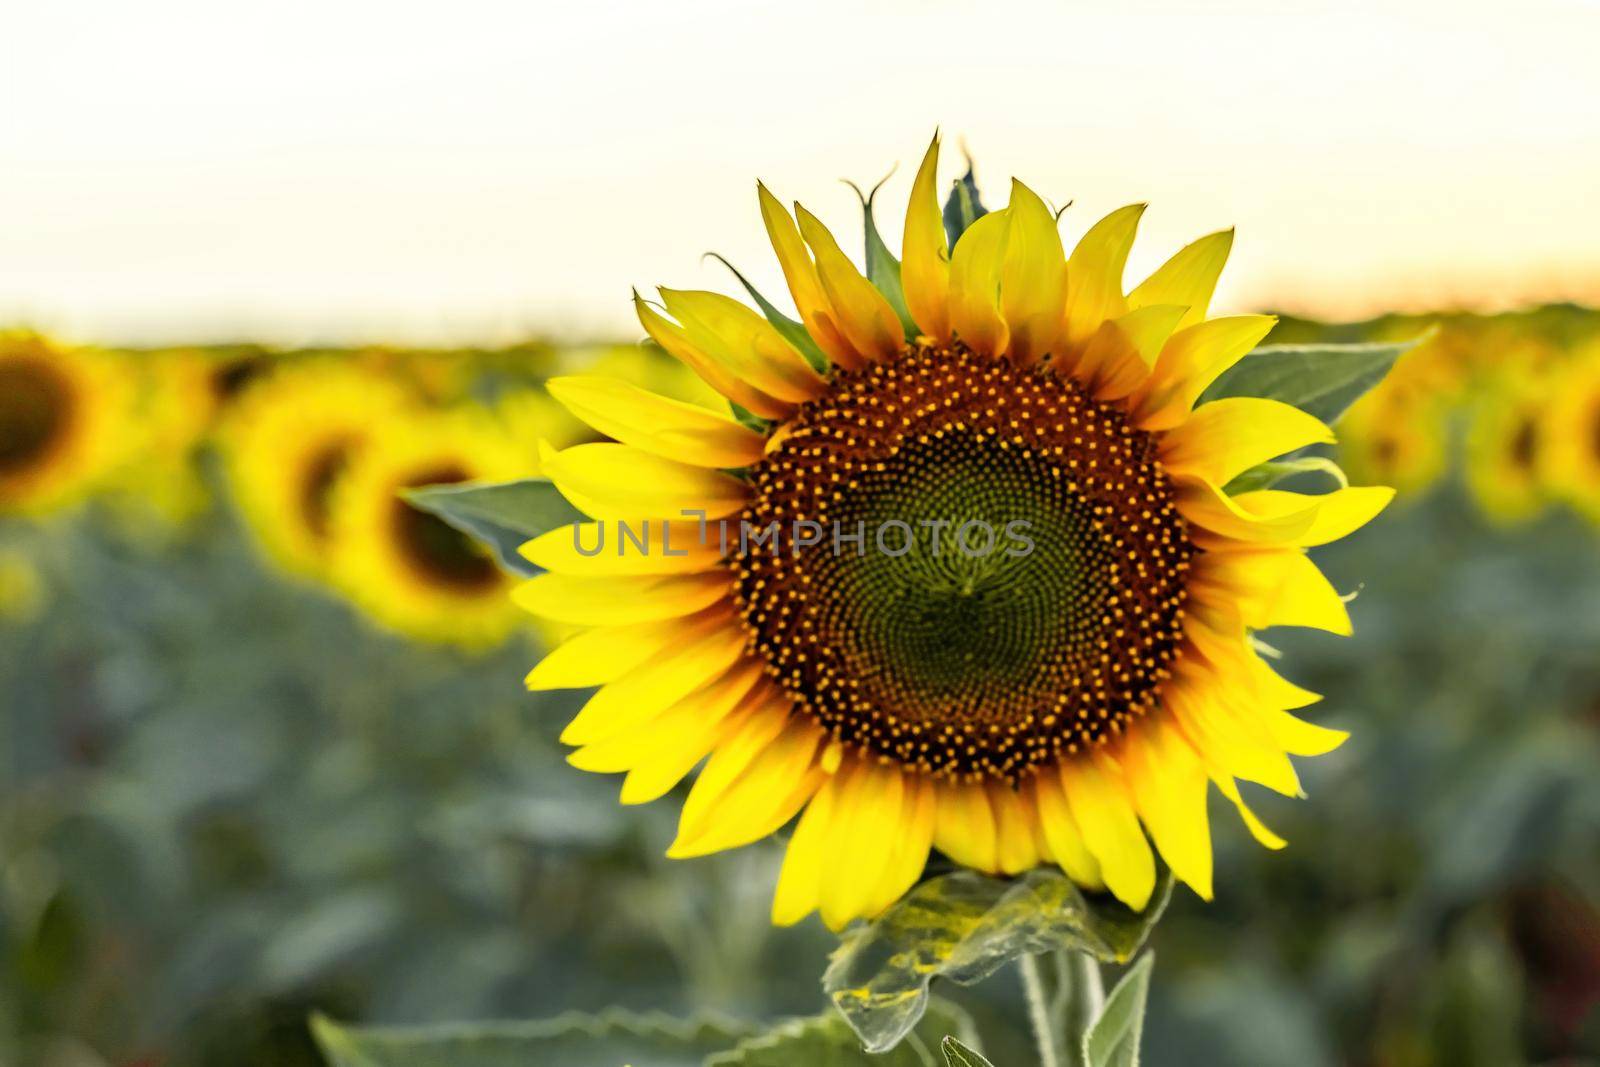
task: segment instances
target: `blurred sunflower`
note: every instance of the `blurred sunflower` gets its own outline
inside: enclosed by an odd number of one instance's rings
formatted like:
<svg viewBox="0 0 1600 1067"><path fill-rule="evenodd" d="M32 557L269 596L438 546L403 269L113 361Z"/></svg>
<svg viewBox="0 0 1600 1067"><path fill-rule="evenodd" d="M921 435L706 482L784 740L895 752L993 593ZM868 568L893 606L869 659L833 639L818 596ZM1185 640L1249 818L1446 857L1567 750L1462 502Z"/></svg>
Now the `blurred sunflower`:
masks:
<svg viewBox="0 0 1600 1067"><path fill-rule="evenodd" d="M525 474L529 463L489 418L468 411L424 412L384 422L338 480L329 513L333 574L340 587L376 621L406 636L478 650L501 642L517 624L517 613L507 597L513 582L481 547L445 522L403 500L402 491L420 486L515 479Z"/></svg>
<svg viewBox="0 0 1600 1067"><path fill-rule="evenodd" d="M1600 340L1595 340L1579 350L1553 390L1550 408L1545 417L1546 433L1540 460L1543 477L1551 488L1593 521L1600 522Z"/></svg>
<svg viewBox="0 0 1600 1067"><path fill-rule="evenodd" d="M1519 368L1497 374L1475 399L1464 443L1465 478L1470 492L1484 514L1493 521L1509 525L1530 521L1540 515L1549 499L1541 469L1546 465L1542 454L1551 442L1547 414L1552 396L1549 377Z"/></svg>
<svg viewBox="0 0 1600 1067"><path fill-rule="evenodd" d="M545 657L527 679L532 689L601 686L562 735L580 769L625 773L623 802L659 798L709 756L686 800L670 856L695 856L754 842L799 816L780 874L772 918L786 925L818 909L832 927L881 911L918 880L932 848L976 870L1011 873L1053 862L1079 883L1143 909L1156 883L1155 849L1203 897L1213 892L1206 782L1214 782L1265 845L1283 844L1243 805L1236 778L1299 794L1289 756L1327 753L1346 737L1289 714L1318 698L1282 679L1257 654L1250 631L1277 624L1350 632L1345 603L1304 552L1364 525L1393 497L1387 488L1347 488L1317 497L1268 489L1230 497L1219 488L1257 463L1333 436L1319 420L1276 401L1229 398L1192 410L1204 387L1267 334L1269 316L1205 318L1232 231L1198 239L1125 296L1120 282L1143 204L1112 212L1065 255L1051 208L1019 182L1008 205L948 237L935 193L936 140L914 181L898 276L863 277L817 218L758 189L763 217L803 322L778 325L718 293L661 290L666 315L635 298L646 331L744 412L738 421L609 379L552 380L551 393L617 443L583 444L545 456L547 476L596 523L549 532L523 548L547 572L519 587L517 600L541 618L590 628ZM585 554L611 521L648 519L656 551ZM962 532L979 519L993 529L1025 521L1031 546L973 553ZM788 542L795 519L815 521L834 540L802 550ZM683 511L736 521L727 542ZM744 541L775 526L783 543Z"/></svg>
<svg viewBox="0 0 1600 1067"><path fill-rule="evenodd" d="M127 363L102 353L59 345L28 331L0 333L0 512L42 513L76 502L98 483L115 464L126 456L126 438L135 391Z"/></svg>
<svg viewBox="0 0 1600 1067"><path fill-rule="evenodd" d="M401 416L408 406L406 395L389 381L328 359L315 359L280 369L246 390L224 430L226 470L236 501L263 552L288 573L315 578L326 578L331 553L331 510L336 482L380 426Z"/></svg>
<svg viewBox="0 0 1600 1067"><path fill-rule="evenodd" d="M1391 485L1402 498L1416 497L1436 483L1445 472L1449 459L1449 438L1447 408L1431 393L1418 389L1390 389L1388 383L1364 397L1347 412L1341 426L1339 453L1341 462L1354 479Z"/></svg>

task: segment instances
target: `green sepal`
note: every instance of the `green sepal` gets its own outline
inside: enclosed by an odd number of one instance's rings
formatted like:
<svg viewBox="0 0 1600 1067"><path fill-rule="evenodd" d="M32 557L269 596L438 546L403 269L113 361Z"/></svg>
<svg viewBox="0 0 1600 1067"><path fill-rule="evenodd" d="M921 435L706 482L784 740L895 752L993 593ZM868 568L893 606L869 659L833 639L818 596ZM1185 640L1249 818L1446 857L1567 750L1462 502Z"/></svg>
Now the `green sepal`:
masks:
<svg viewBox="0 0 1600 1067"><path fill-rule="evenodd" d="M831 363L802 323L787 316L768 300L724 257L716 252L706 254L723 264L735 277L757 305L768 322L793 346L800 351L812 368L820 373L827 373ZM898 282L898 268L896 276Z"/></svg>
<svg viewBox="0 0 1600 1067"><path fill-rule="evenodd" d="M775 420L767 419L755 414L737 403L729 401L728 406L735 420L746 427L766 436L770 435L772 429L775 425Z"/></svg>
<svg viewBox="0 0 1600 1067"><path fill-rule="evenodd" d="M538 1063L564 1067L619 1067L624 1063L652 1067L701 1067L707 1058L747 1037L753 1030L747 1023L718 1019L682 1021L663 1015L608 1010L597 1015L570 1013L541 1021L407 1027L346 1028L318 1014L310 1020L311 1033L330 1067L527 1067Z"/></svg>
<svg viewBox="0 0 1600 1067"><path fill-rule="evenodd" d="M973 164L969 156L967 172L955 182L943 209L943 220L949 247L953 251L962 234L979 218L988 213L981 201L975 179Z"/></svg>
<svg viewBox="0 0 1600 1067"><path fill-rule="evenodd" d="M888 301L900 320L906 340L913 340L920 332L906 305L903 287L900 261L891 253L878 231L873 213L873 201L883 182L864 195L853 183L848 183L860 198L864 219L866 276Z"/></svg>
<svg viewBox="0 0 1600 1067"><path fill-rule="evenodd" d="M516 551L523 543L561 526L586 521L586 516L570 504L548 479L532 478L503 483L461 483L425 486L403 490L400 495L409 504L435 516L493 550L500 565L515 574L530 575L540 572Z"/></svg>
<svg viewBox="0 0 1600 1067"><path fill-rule="evenodd" d="M1253 350L1215 380L1200 398L1199 404L1228 397L1258 397L1283 401L1311 414L1331 426L1358 400L1382 381L1401 355L1425 340L1426 336L1407 342L1360 344L1268 345Z"/></svg>
<svg viewBox="0 0 1600 1067"><path fill-rule="evenodd" d="M1059 870L1039 868L1014 879L999 879L961 870L924 881L875 921L850 928L842 937L822 980L824 989L870 1051L891 1049L916 1025L928 1002L930 981L940 976L964 985L976 982L1019 956L1067 949L1086 952L1105 962L1124 962L1136 953L1160 917L1171 894L1172 875L1164 869L1145 911L1134 912L1108 896L1086 894Z"/></svg>
<svg viewBox="0 0 1600 1067"><path fill-rule="evenodd" d="M1230 496L1251 491L1271 488L1288 477L1305 474L1325 474L1342 488L1348 486L1348 479L1344 472L1333 459L1323 456L1310 455L1264 462L1238 475L1224 487L1224 492Z"/></svg>
<svg viewBox="0 0 1600 1067"><path fill-rule="evenodd" d="M1089 1027L1083 1036L1083 1062L1089 1067L1139 1067L1143 1024L1154 957L1152 952L1146 952L1126 971L1108 996L1098 1017Z"/></svg>
<svg viewBox="0 0 1600 1067"><path fill-rule="evenodd" d="M952 1036L946 1036L941 1043L941 1049L947 1067L994 1067L990 1060Z"/></svg>

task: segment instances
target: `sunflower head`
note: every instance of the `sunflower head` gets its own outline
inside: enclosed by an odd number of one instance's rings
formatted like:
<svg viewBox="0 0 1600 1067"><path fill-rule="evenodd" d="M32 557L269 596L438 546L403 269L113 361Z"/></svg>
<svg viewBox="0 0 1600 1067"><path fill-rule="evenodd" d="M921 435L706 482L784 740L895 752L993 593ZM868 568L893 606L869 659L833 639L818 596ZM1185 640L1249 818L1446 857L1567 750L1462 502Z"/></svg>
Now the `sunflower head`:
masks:
<svg viewBox="0 0 1600 1067"><path fill-rule="evenodd" d="M285 572L306 577L327 578L332 554L332 508L337 481L374 437L377 428L406 415L411 405L403 392L392 383L349 364L314 357L301 363L281 366L249 386L229 414L222 436L227 471L236 502L263 552Z"/></svg>
<svg viewBox="0 0 1600 1067"><path fill-rule="evenodd" d="M331 578L378 623L408 636L472 650L490 647L504 639L516 625L517 613L507 597L511 582L485 550L442 520L415 507L403 497L407 490L424 486L508 480L527 467L523 457L488 418L465 411L421 411L393 417L373 428L364 446L341 459L325 515ZM306 487L326 468L314 454L308 455Z"/></svg>
<svg viewBox="0 0 1600 1067"><path fill-rule="evenodd" d="M882 910L918 879L933 849L980 871L1015 873L1046 862L1141 909L1151 897L1157 853L1202 896L1212 892L1206 783L1216 784L1263 843L1282 844L1242 803L1236 779L1299 793L1289 755L1323 754L1345 736L1289 714L1317 698L1281 679L1259 656L1251 633L1276 624L1349 632L1345 604L1304 551L1356 529L1385 506L1391 491L1348 487L1316 497L1269 488L1229 491L1236 477L1272 458L1333 439L1319 419L1272 399L1232 398L1196 405L1205 389L1272 329L1270 316L1207 317L1213 290L1232 243L1231 230L1198 239L1129 291L1121 278L1144 206L1124 207L1089 227L1068 254L1052 207L1019 181L1005 209L984 213L969 182L943 213L936 197L937 140L915 178L898 262L868 220L868 273L860 271L817 217L758 186L758 205L798 313L791 319L751 290L763 314L719 293L661 289L659 305L635 298L648 334L729 402L731 418L610 379L552 380L552 395L614 443L586 443L545 455L544 472L593 522L539 536L523 553L546 572L519 589L518 600L541 617L588 628L551 653L528 677L531 688L600 687L563 734L580 769L625 773L624 803L658 798L702 763L669 855L694 856L755 841L798 817L779 880L773 918L790 923L818 908L832 926Z"/></svg>
<svg viewBox="0 0 1600 1067"><path fill-rule="evenodd" d="M1546 430L1541 458L1541 472L1544 482L1586 516L1600 523L1600 337L1578 348L1550 391L1552 399L1546 412Z"/></svg>
<svg viewBox="0 0 1600 1067"><path fill-rule="evenodd" d="M96 485L127 455L128 415L136 395L128 367L112 356L60 346L32 333L0 333L0 512L44 512L75 502Z"/></svg>
<svg viewBox="0 0 1600 1067"><path fill-rule="evenodd" d="M1552 496L1545 475L1551 464L1545 456L1553 441L1549 416L1552 394L1552 374L1517 360L1512 349L1513 358L1495 374L1490 375L1474 401L1465 440L1465 472L1467 485L1484 514L1493 521L1508 526L1530 521L1541 515Z"/></svg>

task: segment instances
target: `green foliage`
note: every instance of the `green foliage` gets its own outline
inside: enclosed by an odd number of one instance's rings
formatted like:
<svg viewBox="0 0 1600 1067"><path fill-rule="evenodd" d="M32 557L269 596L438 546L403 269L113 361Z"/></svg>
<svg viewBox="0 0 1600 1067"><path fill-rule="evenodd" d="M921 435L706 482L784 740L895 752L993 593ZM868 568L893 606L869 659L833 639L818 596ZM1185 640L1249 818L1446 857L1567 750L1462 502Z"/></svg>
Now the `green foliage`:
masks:
<svg viewBox="0 0 1600 1067"><path fill-rule="evenodd" d="M727 1021L681 1022L659 1014L638 1015L614 1010L592 1017L573 1012L547 1021L394 1028L345 1028L322 1016L312 1018L312 1031L331 1067L527 1067L538 1063L562 1067L699 1067L711 1055L750 1033L749 1025ZM753 1064L782 1061L749 1061Z"/></svg>
<svg viewBox="0 0 1600 1067"><path fill-rule="evenodd" d="M1108 997L1100 1014L1083 1036L1083 1056L1088 1067L1138 1067L1140 1060L1140 1048L1153 959L1153 954L1147 951L1123 975Z"/></svg>
<svg viewBox="0 0 1600 1067"><path fill-rule="evenodd" d="M493 549L502 566L516 573L531 574L537 570L516 551L523 543L558 527L584 521L585 516L571 505L547 479L525 479L506 483L472 483L426 486L405 491L402 496L411 504L434 515Z"/></svg>
<svg viewBox="0 0 1600 1067"><path fill-rule="evenodd" d="M977 187L973 165L969 157L967 172L955 182L943 209L943 220L949 248L953 250L964 232L978 219L988 213L988 209L982 204Z"/></svg>
<svg viewBox="0 0 1600 1067"><path fill-rule="evenodd" d="M891 1048L916 1025L928 1002L930 981L940 976L962 984L975 983L1019 956L1065 949L1081 950L1107 962L1131 959L1160 917L1171 894L1171 874L1166 873L1144 913L1135 913L1110 898L1087 895L1055 868L1033 870L1013 880L996 879L965 870L924 881L877 920L846 932L822 980L825 990L871 1051Z"/></svg>
<svg viewBox="0 0 1600 1067"><path fill-rule="evenodd" d="M970 1031L972 1022L955 1006L935 1000L917 1033L888 1055L868 1055L846 1022L834 1012L784 1022L766 1029L727 1019L680 1021L658 1013L638 1014L612 1009L595 1016L575 1012L544 1021L413 1027L344 1027L321 1015L312 1016L311 1030L330 1067L522 1067L538 1063L566 1067L782 1067L932 1067L930 1048L949 1038L951 1030Z"/></svg>
<svg viewBox="0 0 1600 1067"><path fill-rule="evenodd" d="M1228 397L1259 397L1279 400L1299 408L1332 425L1364 394L1380 383L1401 355L1416 345L1415 341L1398 343L1360 344L1269 345L1257 348L1216 379L1201 397L1201 403Z"/></svg>

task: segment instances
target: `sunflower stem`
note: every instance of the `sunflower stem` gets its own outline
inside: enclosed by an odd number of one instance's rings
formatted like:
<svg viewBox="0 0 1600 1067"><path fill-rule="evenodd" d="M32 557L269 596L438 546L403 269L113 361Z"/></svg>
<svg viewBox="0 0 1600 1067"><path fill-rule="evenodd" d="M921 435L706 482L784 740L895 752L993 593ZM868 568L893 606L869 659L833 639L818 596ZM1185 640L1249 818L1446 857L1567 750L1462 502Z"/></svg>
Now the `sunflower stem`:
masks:
<svg viewBox="0 0 1600 1067"><path fill-rule="evenodd" d="M1092 955L1082 952L1060 951L1055 954L1057 974L1057 1017L1063 1020L1069 1051L1066 1063L1076 1067L1084 1065L1083 1042L1088 1030L1099 1017L1104 1007L1105 995L1099 963Z"/></svg>
<svg viewBox="0 0 1600 1067"><path fill-rule="evenodd" d="M1024 954L1018 960L1030 1021L1037 1047L1041 1067L1067 1067L1072 1061L1063 1061L1059 1049L1062 1037L1058 1013L1053 1011L1051 1001L1047 998L1036 955Z"/></svg>

